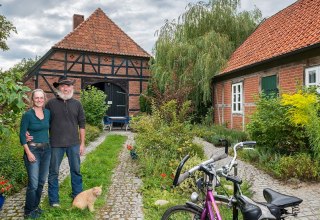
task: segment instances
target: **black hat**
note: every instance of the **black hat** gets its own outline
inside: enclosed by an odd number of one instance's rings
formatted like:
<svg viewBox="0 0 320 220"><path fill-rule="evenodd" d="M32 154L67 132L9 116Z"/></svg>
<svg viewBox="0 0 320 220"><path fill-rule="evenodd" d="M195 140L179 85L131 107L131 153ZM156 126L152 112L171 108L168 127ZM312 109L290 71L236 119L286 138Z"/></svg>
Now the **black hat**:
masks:
<svg viewBox="0 0 320 220"><path fill-rule="evenodd" d="M75 80L71 80L69 79L65 76L60 76L59 80L57 81L59 82L54 82L53 85L56 89L59 85L63 84L64 85L73 85L75 82Z"/></svg>

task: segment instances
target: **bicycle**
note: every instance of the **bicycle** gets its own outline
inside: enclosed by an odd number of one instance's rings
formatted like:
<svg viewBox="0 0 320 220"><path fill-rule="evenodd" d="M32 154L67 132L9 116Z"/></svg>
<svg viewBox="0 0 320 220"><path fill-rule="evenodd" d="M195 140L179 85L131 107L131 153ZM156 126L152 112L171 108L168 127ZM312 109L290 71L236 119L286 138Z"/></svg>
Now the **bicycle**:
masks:
<svg viewBox="0 0 320 220"><path fill-rule="evenodd" d="M218 169L215 168L215 162L227 157L228 148L228 144L226 141L224 154L211 158L192 168L186 172L180 175L183 166L189 158L188 154L180 163L177 169L175 177L173 182L173 186L176 187L186 179L192 176L195 171L200 171L204 173L204 177L197 180L196 182L197 187L204 195L204 199L199 201L199 196L195 191L191 196L191 201L186 202L184 205L179 205L168 208L162 217L162 220L168 220L172 219L177 220L181 219L206 220L223 220L217 204L220 204L232 209L232 220L238 220L239 216L239 210L241 211L243 220L258 220L267 219L282 220L289 216L296 216L299 212L299 205L302 201L301 199L293 196L285 195L268 188L263 190L263 195L267 202L261 203L254 201L242 194L240 186L242 182L240 178L237 177L237 164L236 160L237 156L237 150L246 146L251 146L256 144L255 140L236 143L233 148L234 155L231 161L227 164ZM219 180L219 176L233 183L233 195L231 196L214 193L215 188L220 186L223 187ZM235 175L229 175L233 169ZM291 212L287 209L292 208Z"/></svg>

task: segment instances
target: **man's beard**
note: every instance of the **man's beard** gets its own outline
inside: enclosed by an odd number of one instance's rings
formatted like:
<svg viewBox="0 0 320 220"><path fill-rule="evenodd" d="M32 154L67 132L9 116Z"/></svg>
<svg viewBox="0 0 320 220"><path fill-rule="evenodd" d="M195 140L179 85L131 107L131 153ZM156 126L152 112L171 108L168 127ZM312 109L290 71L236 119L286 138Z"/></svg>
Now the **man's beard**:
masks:
<svg viewBox="0 0 320 220"><path fill-rule="evenodd" d="M63 93L59 90L57 90L57 93L60 98L64 100L68 100L72 98L73 96L74 90L71 90L70 94L65 94Z"/></svg>

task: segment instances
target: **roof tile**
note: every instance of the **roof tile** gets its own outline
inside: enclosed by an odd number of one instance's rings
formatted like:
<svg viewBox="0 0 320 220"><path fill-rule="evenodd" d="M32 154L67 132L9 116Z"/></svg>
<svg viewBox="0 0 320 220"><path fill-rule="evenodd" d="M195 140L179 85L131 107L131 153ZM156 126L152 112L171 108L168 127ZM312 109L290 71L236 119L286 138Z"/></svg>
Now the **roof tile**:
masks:
<svg viewBox="0 0 320 220"><path fill-rule="evenodd" d="M237 48L228 61L227 66L222 72L221 74L227 73L260 62L273 58L316 44L320 43L320 36L319 38L320 30L320 0L298 0L298 1L277 13L260 24L254 32L246 39L244 43Z"/></svg>
<svg viewBox="0 0 320 220"><path fill-rule="evenodd" d="M135 42L123 31L98 7L85 21L83 21L80 25L67 35L59 42L52 47L54 48L58 48L103 53L122 55L136 56L143 57L152 57Z"/></svg>

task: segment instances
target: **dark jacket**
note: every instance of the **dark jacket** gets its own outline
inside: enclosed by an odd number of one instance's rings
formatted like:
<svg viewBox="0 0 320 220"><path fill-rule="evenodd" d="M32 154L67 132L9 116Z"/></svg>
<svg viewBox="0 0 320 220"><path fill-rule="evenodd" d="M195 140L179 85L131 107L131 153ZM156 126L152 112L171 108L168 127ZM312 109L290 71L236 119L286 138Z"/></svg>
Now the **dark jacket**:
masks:
<svg viewBox="0 0 320 220"><path fill-rule="evenodd" d="M78 100L74 99L73 98L65 101L59 98L54 98L49 100L45 107L50 111L51 115L50 126L50 141L51 147L68 147L80 144L79 133L79 128L85 129L85 116L83 108L81 104Z"/></svg>

